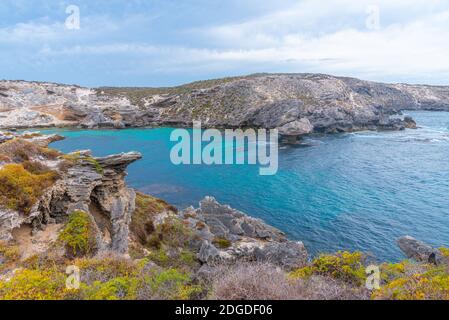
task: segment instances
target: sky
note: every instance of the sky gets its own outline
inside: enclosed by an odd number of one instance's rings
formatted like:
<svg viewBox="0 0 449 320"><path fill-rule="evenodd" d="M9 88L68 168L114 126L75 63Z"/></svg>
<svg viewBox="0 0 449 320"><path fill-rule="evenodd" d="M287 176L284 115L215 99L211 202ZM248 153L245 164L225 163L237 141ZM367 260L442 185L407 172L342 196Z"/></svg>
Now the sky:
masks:
<svg viewBox="0 0 449 320"><path fill-rule="evenodd" d="M449 84L449 0L221 0L63 0L0 0L0 79L47 81L94 87L103 86L171 86L198 80L263 72L295 73L310 72L349 76L375 81L438 84Z"/></svg>

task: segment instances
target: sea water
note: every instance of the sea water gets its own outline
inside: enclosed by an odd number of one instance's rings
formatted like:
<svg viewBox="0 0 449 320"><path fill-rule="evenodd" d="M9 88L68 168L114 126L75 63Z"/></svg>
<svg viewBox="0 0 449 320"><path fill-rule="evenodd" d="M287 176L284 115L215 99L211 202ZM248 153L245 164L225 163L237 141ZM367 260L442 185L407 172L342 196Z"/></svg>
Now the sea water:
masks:
<svg viewBox="0 0 449 320"><path fill-rule="evenodd" d="M312 255L322 252L333 252L339 250L358 250L372 254L380 260L394 261L404 258L394 242L402 235L410 235L436 246L449 246L449 112L406 112L415 118L420 128L416 130L381 132L366 132L310 136L299 145L281 145L279 152L279 170L275 176L259 176L259 167L252 165L173 165L170 160L170 149L177 143L170 141L171 128L112 130L48 130L65 136L66 140L54 142L51 146L65 152L89 149L97 156L137 150L143 154L143 159L129 166L127 181L131 187L164 199L182 209L190 205L197 206L199 201L207 195L216 197L218 201L257 217L282 230L292 239L301 240Z"/></svg>

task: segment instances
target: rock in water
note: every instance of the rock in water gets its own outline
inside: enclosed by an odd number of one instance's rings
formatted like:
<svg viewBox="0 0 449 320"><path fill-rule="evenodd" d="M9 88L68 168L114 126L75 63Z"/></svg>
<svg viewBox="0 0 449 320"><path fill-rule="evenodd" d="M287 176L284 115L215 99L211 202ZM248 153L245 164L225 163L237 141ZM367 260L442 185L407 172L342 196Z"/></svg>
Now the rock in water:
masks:
<svg viewBox="0 0 449 320"><path fill-rule="evenodd" d="M404 253L408 258L413 259L418 262L433 263L438 264L441 259L441 255L439 251L426 244L425 243L414 238L410 236L405 236L398 239L397 243L399 247Z"/></svg>
<svg viewBox="0 0 449 320"><path fill-rule="evenodd" d="M417 129L417 124L413 118L409 116L405 116L407 117L404 117L404 124L406 128L411 129Z"/></svg>

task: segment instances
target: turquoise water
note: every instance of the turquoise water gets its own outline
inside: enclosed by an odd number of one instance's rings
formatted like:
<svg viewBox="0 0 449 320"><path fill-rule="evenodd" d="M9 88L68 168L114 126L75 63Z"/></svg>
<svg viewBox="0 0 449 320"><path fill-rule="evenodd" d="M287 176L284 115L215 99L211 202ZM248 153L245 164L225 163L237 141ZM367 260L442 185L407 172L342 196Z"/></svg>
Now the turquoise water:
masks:
<svg viewBox="0 0 449 320"><path fill-rule="evenodd" d="M171 128L87 131L53 130L63 135L68 139L51 145L65 152L81 149L90 149L98 156L134 150L144 154L144 159L131 165L127 179L130 186L165 199L181 208L196 204L206 195L215 196L220 202L229 204L253 216L258 217L286 232L293 239L302 240L312 254L342 250L360 250L371 253L380 260L397 260L403 257L395 244L395 239L403 235L410 235L436 246L449 245L449 113L439 112L409 112L422 128L400 132L369 132L324 136L314 136L306 139L302 145L281 147L279 151L279 172L274 176L259 176L258 166L242 165L225 166L187 165L175 166L170 163L170 149L175 143L169 141Z"/></svg>

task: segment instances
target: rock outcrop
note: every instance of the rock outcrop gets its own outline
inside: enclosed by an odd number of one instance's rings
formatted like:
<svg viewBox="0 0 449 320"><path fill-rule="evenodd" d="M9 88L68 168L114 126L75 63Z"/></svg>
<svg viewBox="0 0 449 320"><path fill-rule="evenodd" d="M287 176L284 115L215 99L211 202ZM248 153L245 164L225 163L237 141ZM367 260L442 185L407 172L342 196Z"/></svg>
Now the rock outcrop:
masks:
<svg viewBox="0 0 449 320"><path fill-rule="evenodd" d="M97 247L102 250L112 250L118 253L126 253L128 249L129 226L135 207L135 191L126 186L125 179L127 166L142 157L140 153L135 152L125 153L103 157L92 157L90 151L79 151L74 153L60 156L56 159L50 160L43 158L37 158L33 160L57 171L59 177L51 187L43 192L43 194L27 213L20 212L2 207L0 209L0 240L11 240L15 230L24 226L30 227L33 234L51 224L65 222L70 214L78 210L89 213L92 217L99 235ZM27 141L37 146L47 146L49 142L60 139L58 136L29 135L25 133L21 137L28 137ZM19 139L20 135L8 134ZM60 168L64 164L65 169Z"/></svg>
<svg viewBox="0 0 449 320"><path fill-rule="evenodd" d="M277 128L288 137L315 132L336 132L361 130L392 129L397 130L413 126L411 121L389 118L402 109L423 110L449 110L449 87L399 84L385 84L319 74L259 74L250 76L204 81L171 88L109 88L91 89L58 84L17 81L0 81L0 127L76 126L86 128L118 128L166 125L179 126L190 126L194 120L201 120L204 127L242 127Z"/></svg>
<svg viewBox="0 0 449 320"><path fill-rule="evenodd" d="M226 263L233 262L237 260L269 262L289 270L303 266L307 261L307 252L302 242L289 241L283 233L277 229L268 225L261 220L249 216L226 205L221 205L212 197L207 197L200 202L199 209L189 208L180 213L180 216L195 233L197 241L191 245L198 251L198 259L206 264Z"/></svg>
<svg viewBox="0 0 449 320"><path fill-rule="evenodd" d="M398 239L397 243L399 247L404 253L408 258L413 259L418 262L431 263L438 264L441 260L441 255L440 251L428 245L421 241L409 236L405 236Z"/></svg>
<svg viewBox="0 0 449 320"><path fill-rule="evenodd" d="M133 152L92 159L89 152L83 151L76 154L78 158L77 163L66 172L62 177L46 194L36 206L37 212L41 213L35 216L41 218L33 220L33 226L37 228L52 221L63 222L67 215L76 210L88 212L92 215L102 235L102 243L97 244L100 248L109 249L119 253L126 253L128 249L128 235L131 216L135 209L135 191L127 187L124 180L126 174L125 170L128 165L142 157L140 153Z"/></svg>

